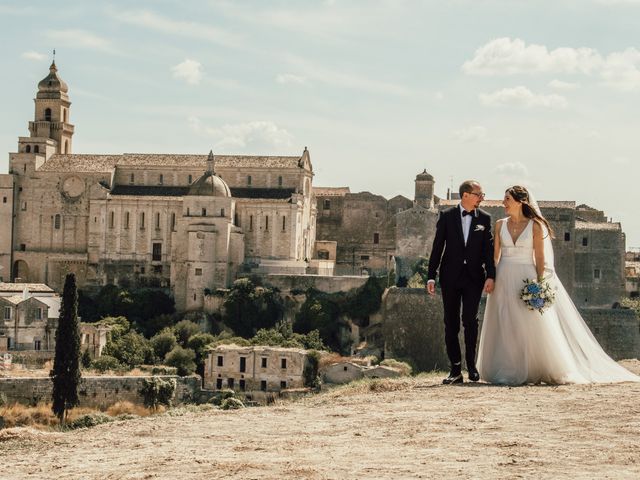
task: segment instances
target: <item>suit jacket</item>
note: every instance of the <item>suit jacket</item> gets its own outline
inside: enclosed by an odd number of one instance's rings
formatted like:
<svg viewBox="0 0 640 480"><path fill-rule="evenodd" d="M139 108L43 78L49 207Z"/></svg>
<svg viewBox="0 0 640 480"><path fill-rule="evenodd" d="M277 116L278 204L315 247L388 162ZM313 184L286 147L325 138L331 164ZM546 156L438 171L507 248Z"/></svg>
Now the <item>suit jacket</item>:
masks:
<svg viewBox="0 0 640 480"><path fill-rule="evenodd" d="M429 263L428 274L428 279L435 279L438 272L441 285L446 286L455 284L464 276L477 283L484 283L486 278L495 278L494 250L493 237L491 231L491 216L478 208L472 218L468 239L465 246L460 210L459 205L441 212L436 227L436 231Z"/></svg>

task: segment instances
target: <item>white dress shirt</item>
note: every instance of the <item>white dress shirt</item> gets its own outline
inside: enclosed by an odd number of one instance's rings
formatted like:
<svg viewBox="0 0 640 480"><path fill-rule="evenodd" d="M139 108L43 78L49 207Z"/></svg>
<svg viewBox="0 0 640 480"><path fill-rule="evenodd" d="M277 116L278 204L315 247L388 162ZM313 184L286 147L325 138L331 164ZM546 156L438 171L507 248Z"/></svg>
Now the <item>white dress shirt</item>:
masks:
<svg viewBox="0 0 640 480"><path fill-rule="evenodd" d="M464 216L461 214L465 211L461 204L459 204L460 216L462 224L463 233L465 245L467 244L467 240L468 240L470 229L472 221L472 215L468 214L469 215Z"/></svg>

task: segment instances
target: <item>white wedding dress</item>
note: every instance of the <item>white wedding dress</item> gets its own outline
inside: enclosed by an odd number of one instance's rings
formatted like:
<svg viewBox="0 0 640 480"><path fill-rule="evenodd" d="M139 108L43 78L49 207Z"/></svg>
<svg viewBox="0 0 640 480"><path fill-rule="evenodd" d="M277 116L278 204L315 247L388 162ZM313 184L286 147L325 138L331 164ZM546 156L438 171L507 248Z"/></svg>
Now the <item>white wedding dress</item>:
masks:
<svg viewBox="0 0 640 480"><path fill-rule="evenodd" d="M639 377L626 370L605 353L592 334L551 266L546 267L545 277L556 291L555 303L542 314L528 309L519 296L526 279L536 280L533 246L533 220L529 223L515 243L506 229L506 220L501 223L500 231L501 255L497 268L494 292L488 296L480 339L477 366L482 380L497 384L519 385L529 383L563 384L570 383L602 383L632 381L640 381ZM548 247L552 262L552 248L549 240Z"/></svg>

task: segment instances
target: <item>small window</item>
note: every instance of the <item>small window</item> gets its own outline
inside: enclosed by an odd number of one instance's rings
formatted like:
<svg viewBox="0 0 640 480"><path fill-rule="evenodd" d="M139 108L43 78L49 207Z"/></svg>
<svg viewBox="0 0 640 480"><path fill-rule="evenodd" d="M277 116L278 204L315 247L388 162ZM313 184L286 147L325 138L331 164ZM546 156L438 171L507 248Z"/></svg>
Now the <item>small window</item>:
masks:
<svg viewBox="0 0 640 480"><path fill-rule="evenodd" d="M594 279L599 280L601 277L601 273L600 269L594 269L593 274Z"/></svg>
<svg viewBox="0 0 640 480"><path fill-rule="evenodd" d="M287 387L287 382L285 381L281 381L280 384L280 388L282 389L286 389Z"/></svg>
<svg viewBox="0 0 640 480"><path fill-rule="evenodd" d="M34 340L34 350L39 351L41 350L41 340Z"/></svg>
<svg viewBox="0 0 640 480"><path fill-rule="evenodd" d="M280 176L278 178L278 186L281 187L282 187L283 183L283 178L284 177Z"/></svg>
<svg viewBox="0 0 640 480"><path fill-rule="evenodd" d="M152 268L154 274L162 274L163 270L163 266L161 265L153 265Z"/></svg>
<svg viewBox="0 0 640 480"><path fill-rule="evenodd" d="M250 215L249 220L249 229L250 231L253 230L253 215Z"/></svg>
<svg viewBox="0 0 640 480"><path fill-rule="evenodd" d="M286 216L283 216L282 221L282 231L286 231Z"/></svg>
<svg viewBox="0 0 640 480"><path fill-rule="evenodd" d="M171 215L171 230L174 231L175 231L176 221L176 215L174 211Z"/></svg>
<svg viewBox="0 0 640 480"><path fill-rule="evenodd" d="M569 241L571 240L571 236L570 232L565 232L564 235L564 241Z"/></svg>
<svg viewBox="0 0 640 480"><path fill-rule="evenodd" d="M160 219L160 214L158 211L155 215L155 229L158 230L160 229L160 224L161 226Z"/></svg>
<svg viewBox="0 0 640 480"><path fill-rule="evenodd" d="M26 244L22 243L21 245L20 243L20 251L26 251Z"/></svg>
<svg viewBox="0 0 640 480"><path fill-rule="evenodd" d="M130 213L127 211L124 216L124 228L127 229L129 228L130 218Z"/></svg>
<svg viewBox="0 0 640 480"><path fill-rule="evenodd" d="M225 210L223 207L220 211L220 215L221 217L225 217Z"/></svg>
<svg viewBox="0 0 640 480"><path fill-rule="evenodd" d="M267 358L263 357L262 359L261 357L261 368L267 368Z"/></svg>
<svg viewBox="0 0 640 480"><path fill-rule="evenodd" d="M130 174L130 179L129 183L132 184L134 184L135 180L134 172Z"/></svg>
<svg viewBox="0 0 640 480"><path fill-rule="evenodd" d="M239 217L237 213L234 213L234 225L239 227L240 225L239 221Z"/></svg>
<svg viewBox="0 0 640 480"><path fill-rule="evenodd" d="M242 372L246 372L246 357L240 357L240 364L239 371Z"/></svg>
<svg viewBox="0 0 640 480"><path fill-rule="evenodd" d="M21 209L22 211L26 211L27 209L27 202L25 201L26 202L22 202Z"/></svg>
<svg viewBox="0 0 640 480"><path fill-rule="evenodd" d="M379 233L374 233L373 238L373 243L375 244L379 244Z"/></svg>
<svg viewBox="0 0 640 480"><path fill-rule="evenodd" d="M39 147L40 146L36 145L34 147L34 153L39 153Z"/></svg>
<svg viewBox="0 0 640 480"><path fill-rule="evenodd" d="M163 185L163 174L159 174L159 178L158 181L159 185Z"/></svg>
<svg viewBox="0 0 640 480"><path fill-rule="evenodd" d="M195 276L202 276L202 268L195 268Z"/></svg>
<svg viewBox="0 0 640 480"><path fill-rule="evenodd" d="M25 149L25 153L31 153L31 146L29 145L27 145Z"/></svg>
<svg viewBox="0 0 640 480"><path fill-rule="evenodd" d="M114 224L115 214L112 210L109 215L109 228L114 228Z"/></svg>
<svg viewBox="0 0 640 480"><path fill-rule="evenodd" d="M162 255L162 244L160 243L153 243L152 246L152 261L161 261Z"/></svg>
<svg viewBox="0 0 640 480"><path fill-rule="evenodd" d="M329 251L325 250L319 250L317 254L318 258L318 259L325 260L329 260Z"/></svg>
<svg viewBox="0 0 640 480"><path fill-rule="evenodd" d="M5 195L3 198L3 203L6 204L7 202L7 198Z"/></svg>
<svg viewBox="0 0 640 480"><path fill-rule="evenodd" d="M202 216L205 217L207 216L207 213L206 208L202 208Z"/></svg>
<svg viewBox="0 0 640 480"><path fill-rule="evenodd" d="M331 208L331 201L329 199L325 199L323 202L323 210L330 210Z"/></svg>
<svg viewBox="0 0 640 480"><path fill-rule="evenodd" d="M281 367L282 369L286 369L287 367L287 360L286 358L282 358L281 361Z"/></svg>
<svg viewBox="0 0 640 480"><path fill-rule="evenodd" d="M141 230L145 229L145 213L143 212L141 212L140 219L140 228Z"/></svg>
<svg viewBox="0 0 640 480"><path fill-rule="evenodd" d="M4 319L7 320L11 319L11 315L12 311L11 307L4 307Z"/></svg>
<svg viewBox="0 0 640 480"><path fill-rule="evenodd" d="M42 318L42 308L36 308L35 311L35 316L36 320L41 320Z"/></svg>
<svg viewBox="0 0 640 480"><path fill-rule="evenodd" d="M188 175L188 184L191 184L192 182L192 175Z"/></svg>
<svg viewBox="0 0 640 480"><path fill-rule="evenodd" d="M583 237L582 240L582 246L588 246L588 239L587 237Z"/></svg>
<svg viewBox="0 0 640 480"><path fill-rule="evenodd" d="M239 388L241 391L245 391L246 389L246 383L244 379L240 379L242 380L239 380Z"/></svg>
<svg viewBox="0 0 640 480"><path fill-rule="evenodd" d="M250 174L248 177L247 175L247 185L250 186L252 185L252 178Z"/></svg>
<svg viewBox="0 0 640 480"><path fill-rule="evenodd" d="M370 256L369 258L369 255L361 255L360 258L362 260L369 260Z"/></svg>
<svg viewBox="0 0 640 480"><path fill-rule="evenodd" d="M234 387L234 378L228 378L227 381L227 385L229 389L233 389Z"/></svg>
<svg viewBox="0 0 640 480"><path fill-rule="evenodd" d="M217 365L218 367L222 367L224 364L224 357L222 355L218 355L217 358Z"/></svg>
<svg viewBox="0 0 640 480"><path fill-rule="evenodd" d="M45 121L49 121L49 123L52 119L52 112L50 108L46 108L44 113L45 119Z"/></svg>
<svg viewBox="0 0 640 480"><path fill-rule="evenodd" d="M140 269L140 274L145 274L146 272L146 268L145 266L141 266Z"/></svg>
<svg viewBox="0 0 640 480"><path fill-rule="evenodd" d="M221 390L223 386L223 382L221 378L217 378L219 379L216 379L216 389Z"/></svg>
<svg viewBox="0 0 640 480"><path fill-rule="evenodd" d="M267 381L265 380L261 380L260 385L261 392L262 391L266 391L267 389Z"/></svg>
<svg viewBox="0 0 640 480"><path fill-rule="evenodd" d="M265 230L269 231L269 216L267 216L269 215L265 216Z"/></svg>
<svg viewBox="0 0 640 480"><path fill-rule="evenodd" d="M56 229L60 229L61 218L60 214L56 214L54 218L54 228Z"/></svg>
<svg viewBox="0 0 640 480"><path fill-rule="evenodd" d="M65 107L63 110L63 122L66 123L68 122L68 111Z"/></svg>

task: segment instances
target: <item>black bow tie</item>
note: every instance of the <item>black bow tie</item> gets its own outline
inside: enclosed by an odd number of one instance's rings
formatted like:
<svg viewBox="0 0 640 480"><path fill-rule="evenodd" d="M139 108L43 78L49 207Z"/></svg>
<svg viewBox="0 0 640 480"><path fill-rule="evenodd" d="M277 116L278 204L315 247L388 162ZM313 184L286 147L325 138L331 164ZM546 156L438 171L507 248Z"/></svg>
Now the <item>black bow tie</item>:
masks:
<svg viewBox="0 0 640 480"><path fill-rule="evenodd" d="M464 217L468 215L473 215L474 213L474 211L469 211L463 210L462 213L462 217Z"/></svg>

